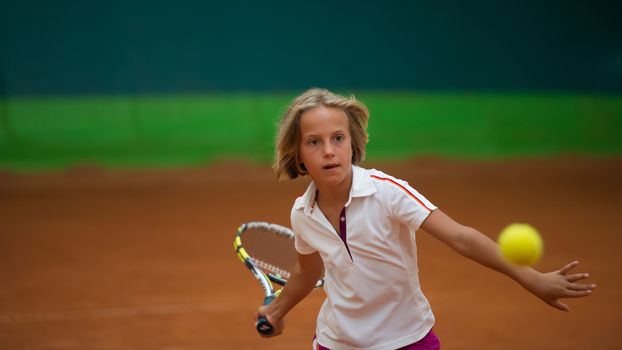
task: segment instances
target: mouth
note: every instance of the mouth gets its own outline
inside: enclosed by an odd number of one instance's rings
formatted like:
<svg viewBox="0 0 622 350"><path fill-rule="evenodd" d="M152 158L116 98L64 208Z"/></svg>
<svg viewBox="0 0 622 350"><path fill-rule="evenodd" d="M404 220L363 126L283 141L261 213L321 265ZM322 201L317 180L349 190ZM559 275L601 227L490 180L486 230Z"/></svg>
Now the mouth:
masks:
<svg viewBox="0 0 622 350"><path fill-rule="evenodd" d="M340 164L333 163L323 166L323 169L328 170L329 170L339 167L339 165Z"/></svg>

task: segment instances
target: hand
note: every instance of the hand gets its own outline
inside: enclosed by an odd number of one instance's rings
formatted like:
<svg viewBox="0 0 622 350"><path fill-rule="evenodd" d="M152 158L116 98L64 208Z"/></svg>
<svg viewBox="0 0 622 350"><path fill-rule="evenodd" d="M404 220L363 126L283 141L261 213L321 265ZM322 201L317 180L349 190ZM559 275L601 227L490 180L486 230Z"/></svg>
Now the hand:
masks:
<svg viewBox="0 0 622 350"><path fill-rule="evenodd" d="M277 318L273 317L271 313L272 309L272 304L264 305L258 308L257 312L255 316L255 323L261 315L267 318L267 319L274 328L274 332L269 335L264 335L259 333L261 337L268 338L273 337L282 334L284 329L285 323L282 318Z"/></svg>
<svg viewBox="0 0 622 350"><path fill-rule="evenodd" d="M577 266L579 262L575 261L566 265L559 270L543 274L536 271L537 277L525 287L531 292L543 301L549 305L563 311L569 311L569 307L565 304L559 301L560 298L579 298L588 296L596 286L595 284L584 284L575 282L588 278L590 274L584 273L569 274L570 270Z"/></svg>

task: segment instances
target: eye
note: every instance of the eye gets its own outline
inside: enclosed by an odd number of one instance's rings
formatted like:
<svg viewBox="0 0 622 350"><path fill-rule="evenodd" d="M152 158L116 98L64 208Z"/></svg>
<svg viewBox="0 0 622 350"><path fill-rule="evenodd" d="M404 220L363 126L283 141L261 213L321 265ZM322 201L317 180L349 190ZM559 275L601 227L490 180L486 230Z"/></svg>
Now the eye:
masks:
<svg viewBox="0 0 622 350"><path fill-rule="evenodd" d="M336 136L335 139L338 142L343 142L345 139L345 135L342 135L340 134Z"/></svg>
<svg viewBox="0 0 622 350"><path fill-rule="evenodd" d="M307 141L308 144L312 146L315 146L319 144L319 140L317 139L311 139Z"/></svg>

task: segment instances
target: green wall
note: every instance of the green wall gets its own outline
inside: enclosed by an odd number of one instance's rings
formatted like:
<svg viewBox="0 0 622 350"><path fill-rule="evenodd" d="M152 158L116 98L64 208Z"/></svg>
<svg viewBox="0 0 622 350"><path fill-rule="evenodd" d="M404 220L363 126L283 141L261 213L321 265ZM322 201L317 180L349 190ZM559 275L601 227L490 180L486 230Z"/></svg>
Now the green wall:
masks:
<svg viewBox="0 0 622 350"><path fill-rule="evenodd" d="M240 158L268 162L272 159L275 123L295 93L283 94L226 94L43 98L20 97L1 99L2 117L0 127L0 168L29 170L87 164L111 166L172 166L205 164L220 158ZM509 156L575 154L614 154L622 152L622 96L617 95L441 93L434 94L403 92L363 92L355 95L370 107L371 115L369 133L368 159L402 159L419 155L431 155L474 158L496 158Z"/></svg>
<svg viewBox="0 0 622 350"><path fill-rule="evenodd" d="M563 91L622 92L622 4L619 0L559 1L526 0L516 1L472 0L417 1L409 0L326 0L302 1L280 0L178 0L174 2L142 0L90 0L84 3L68 0L0 1L0 96L130 95L161 93L299 91L315 85L332 89L368 90L451 91Z"/></svg>

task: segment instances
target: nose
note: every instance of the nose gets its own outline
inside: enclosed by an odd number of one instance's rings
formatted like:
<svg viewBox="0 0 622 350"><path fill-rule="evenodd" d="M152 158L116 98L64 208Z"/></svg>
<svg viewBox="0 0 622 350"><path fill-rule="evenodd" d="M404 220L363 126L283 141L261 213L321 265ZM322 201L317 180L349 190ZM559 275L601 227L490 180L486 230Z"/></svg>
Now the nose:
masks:
<svg viewBox="0 0 622 350"><path fill-rule="evenodd" d="M329 142L325 142L324 145L323 149L324 157L329 157L334 156L334 150L333 145Z"/></svg>

